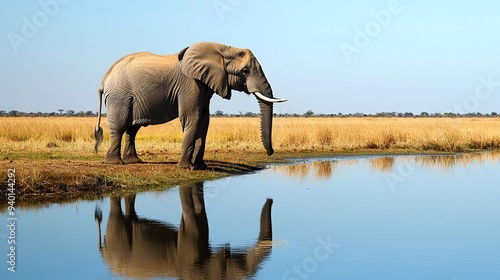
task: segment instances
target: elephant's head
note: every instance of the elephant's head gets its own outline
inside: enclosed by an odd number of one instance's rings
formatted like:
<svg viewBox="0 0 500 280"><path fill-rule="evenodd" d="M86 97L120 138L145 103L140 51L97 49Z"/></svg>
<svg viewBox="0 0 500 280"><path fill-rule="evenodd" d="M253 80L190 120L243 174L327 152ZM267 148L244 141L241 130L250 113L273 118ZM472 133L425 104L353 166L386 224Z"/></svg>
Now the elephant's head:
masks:
<svg viewBox="0 0 500 280"><path fill-rule="evenodd" d="M247 49L241 49L215 43L202 42L194 44L182 50L178 55L180 67L183 73L190 78L196 79L202 82L219 95L226 99L231 99L231 90L245 91L248 94L253 93L257 98L259 103L261 116L261 138L268 155L272 155L274 153L271 142L272 128L273 103L287 101L283 99L274 98L271 87L265 76L261 66L251 51Z"/></svg>

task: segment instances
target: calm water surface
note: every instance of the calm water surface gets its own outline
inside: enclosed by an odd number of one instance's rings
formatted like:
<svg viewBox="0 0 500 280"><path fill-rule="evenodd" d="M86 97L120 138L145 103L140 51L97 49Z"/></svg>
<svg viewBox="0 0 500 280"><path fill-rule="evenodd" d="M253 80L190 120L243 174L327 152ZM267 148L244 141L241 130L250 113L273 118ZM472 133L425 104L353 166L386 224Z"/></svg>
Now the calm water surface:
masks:
<svg viewBox="0 0 500 280"><path fill-rule="evenodd" d="M296 161L292 164L275 166L254 174L176 187L162 192L140 193L121 198L108 198L98 201L85 201L36 209L21 209L17 211L16 244L16 273L7 271L7 215L0 229L0 246L4 262L0 262L0 279L127 279L131 278L236 279L445 279L453 280L472 279L500 279L500 154L482 153L451 156L408 156L339 158Z"/></svg>

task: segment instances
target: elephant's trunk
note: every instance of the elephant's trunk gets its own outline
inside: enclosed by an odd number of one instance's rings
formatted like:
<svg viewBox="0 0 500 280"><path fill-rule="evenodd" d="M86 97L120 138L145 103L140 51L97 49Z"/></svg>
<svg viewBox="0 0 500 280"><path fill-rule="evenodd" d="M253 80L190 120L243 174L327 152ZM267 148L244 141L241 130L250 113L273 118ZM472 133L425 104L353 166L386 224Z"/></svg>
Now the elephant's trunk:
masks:
<svg viewBox="0 0 500 280"><path fill-rule="evenodd" d="M269 83L265 77L262 71L260 71L260 75L252 77L251 79L247 79L245 86L245 92L254 94L258 101L259 102L261 119L260 118L261 139L264 146L269 156L274 153L272 146L272 133L273 111L273 104L287 101L287 99L281 99L273 97L273 92Z"/></svg>
<svg viewBox="0 0 500 280"><path fill-rule="evenodd" d="M247 90L253 93L256 97L258 101L260 109L260 121L261 139L264 146L268 155L272 155L274 151L272 147L272 133L273 103L276 102L273 96L273 92L270 85L267 80L263 75L259 80L258 78L256 83L249 83L251 87ZM251 85L259 85L255 87Z"/></svg>
<svg viewBox="0 0 500 280"><path fill-rule="evenodd" d="M274 152L272 145L272 135L273 107L273 103L268 102L258 99L259 104L260 108L260 121L261 139L264 146L268 155L272 155Z"/></svg>

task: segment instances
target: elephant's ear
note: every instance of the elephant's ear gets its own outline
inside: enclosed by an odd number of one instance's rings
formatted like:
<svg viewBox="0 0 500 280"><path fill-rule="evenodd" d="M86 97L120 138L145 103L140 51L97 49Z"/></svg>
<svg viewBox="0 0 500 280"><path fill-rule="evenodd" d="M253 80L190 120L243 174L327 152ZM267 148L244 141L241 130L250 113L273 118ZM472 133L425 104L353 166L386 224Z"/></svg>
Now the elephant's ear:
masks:
<svg viewBox="0 0 500 280"><path fill-rule="evenodd" d="M198 43L182 50L178 55L179 62L181 70L187 77L193 78L201 81L223 98L227 99L231 99L231 88L229 87L225 65L224 58L222 54L223 48L227 48L227 46L213 43Z"/></svg>

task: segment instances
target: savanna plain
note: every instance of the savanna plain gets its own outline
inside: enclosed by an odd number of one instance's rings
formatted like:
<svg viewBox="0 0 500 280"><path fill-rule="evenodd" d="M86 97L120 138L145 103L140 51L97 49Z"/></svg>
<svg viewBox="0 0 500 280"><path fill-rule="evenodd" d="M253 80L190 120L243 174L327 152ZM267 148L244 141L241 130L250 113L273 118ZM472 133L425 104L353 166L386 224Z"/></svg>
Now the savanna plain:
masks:
<svg viewBox="0 0 500 280"><path fill-rule="evenodd" d="M267 156L261 143L259 129L259 118L227 117L212 117L207 139L205 158L210 170L194 171L178 169L176 165L182 140L182 131L179 121L140 128L136 141L138 155L147 163L141 164L117 165L104 164L103 160L109 141L109 132L106 118L102 123L105 139L98 153L94 153L94 130L96 123L96 117L1 117L0 123L0 192L5 195L8 183L8 169L15 169L17 202L29 204L100 197L104 195L129 193L143 190L162 189L182 183L214 179L236 174L242 174L258 170L268 163L283 162L290 158L309 157L328 157L340 155L393 154L426 154L500 150L500 118L304 118L273 118L273 144L275 152L274 156Z"/></svg>

